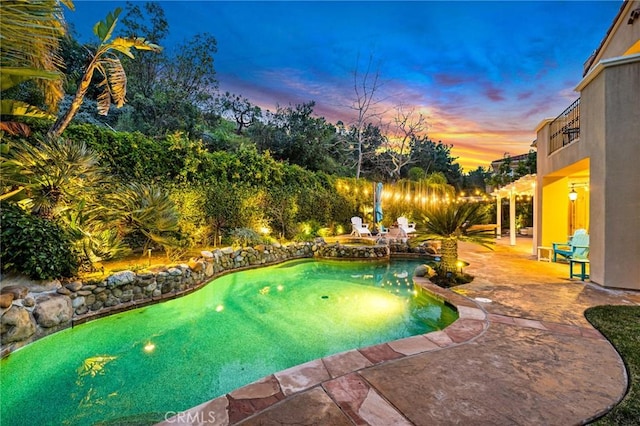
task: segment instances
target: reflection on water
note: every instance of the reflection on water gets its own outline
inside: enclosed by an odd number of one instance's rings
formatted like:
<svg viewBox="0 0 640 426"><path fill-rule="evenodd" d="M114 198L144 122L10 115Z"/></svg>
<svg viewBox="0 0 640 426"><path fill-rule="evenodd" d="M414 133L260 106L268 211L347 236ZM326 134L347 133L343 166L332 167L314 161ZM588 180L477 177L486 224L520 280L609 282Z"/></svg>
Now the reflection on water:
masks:
<svg viewBox="0 0 640 426"><path fill-rule="evenodd" d="M77 370L78 374L78 380L82 380L83 377L89 375L92 377L94 377L99 374L106 374L105 368L106 364L118 358L114 356L95 356L85 359L82 364Z"/></svg>
<svg viewBox="0 0 640 426"><path fill-rule="evenodd" d="M76 389L71 395L72 400L79 401L77 405L78 409L86 409L94 405L106 405L106 397L116 396L117 392L104 396L100 395L101 389L95 386L94 379L98 376L104 376L108 373L106 365L118 358L115 356L94 356L85 359L77 369Z"/></svg>

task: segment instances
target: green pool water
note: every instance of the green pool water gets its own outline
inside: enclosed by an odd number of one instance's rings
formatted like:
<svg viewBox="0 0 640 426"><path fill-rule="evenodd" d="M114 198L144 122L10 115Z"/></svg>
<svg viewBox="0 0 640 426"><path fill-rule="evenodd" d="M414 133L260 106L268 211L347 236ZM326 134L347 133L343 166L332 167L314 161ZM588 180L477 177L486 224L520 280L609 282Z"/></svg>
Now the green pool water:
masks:
<svg viewBox="0 0 640 426"><path fill-rule="evenodd" d="M327 355L444 328L457 318L457 313L414 285L411 278L418 261L396 261L385 263L300 260L270 267L234 273L216 279L198 291L184 297L90 322L39 340L0 361L0 425L28 425L151 424L164 420L166 413L184 410L275 372Z"/></svg>

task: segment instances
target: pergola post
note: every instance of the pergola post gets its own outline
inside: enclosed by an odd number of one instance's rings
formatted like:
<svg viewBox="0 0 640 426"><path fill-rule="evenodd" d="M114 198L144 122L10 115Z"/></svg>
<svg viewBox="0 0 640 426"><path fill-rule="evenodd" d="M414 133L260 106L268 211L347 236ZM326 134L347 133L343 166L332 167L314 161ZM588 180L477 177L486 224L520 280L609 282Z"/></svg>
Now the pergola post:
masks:
<svg viewBox="0 0 640 426"><path fill-rule="evenodd" d="M537 194L535 190L535 184L534 189L532 197L533 209L533 235L532 250L532 254L537 255L538 240L537 223L538 219L539 211L537 203Z"/></svg>
<svg viewBox="0 0 640 426"><path fill-rule="evenodd" d="M496 215L497 228L496 231L496 238L500 240L502 232L501 229L502 214L501 203L501 196L499 192L496 197L497 202Z"/></svg>
<svg viewBox="0 0 640 426"><path fill-rule="evenodd" d="M515 247L516 243L516 195L513 189L510 192L510 245Z"/></svg>
<svg viewBox="0 0 640 426"><path fill-rule="evenodd" d="M491 195L495 196L497 205L496 214L498 239L502 231L501 227L502 217L502 198L509 197L509 225L510 245L515 247L517 234L516 223L516 196L531 196L532 198L536 195L535 174L530 174L520 178L514 182L508 184L494 191ZM539 212L538 207L534 201L534 222L533 237L532 241L533 245L532 250L535 255L537 252L537 247L539 239L537 235L536 223Z"/></svg>

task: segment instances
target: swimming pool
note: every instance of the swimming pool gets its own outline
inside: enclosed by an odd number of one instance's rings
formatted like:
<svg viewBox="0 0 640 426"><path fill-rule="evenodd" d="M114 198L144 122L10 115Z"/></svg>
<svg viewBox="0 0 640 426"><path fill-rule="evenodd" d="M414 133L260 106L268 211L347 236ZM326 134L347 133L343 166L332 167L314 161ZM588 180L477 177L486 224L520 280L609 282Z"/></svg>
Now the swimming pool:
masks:
<svg viewBox="0 0 640 426"><path fill-rule="evenodd" d="M163 420L166 412L184 410L275 372L327 355L444 328L458 317L455 311L414 286L410 276L420 261L410 260L387 263L299 260L270 267L233 273L219 278L188 296L97 320L52 335L15 352L0 362L0 419L3 424L150 424Z"/></svg>

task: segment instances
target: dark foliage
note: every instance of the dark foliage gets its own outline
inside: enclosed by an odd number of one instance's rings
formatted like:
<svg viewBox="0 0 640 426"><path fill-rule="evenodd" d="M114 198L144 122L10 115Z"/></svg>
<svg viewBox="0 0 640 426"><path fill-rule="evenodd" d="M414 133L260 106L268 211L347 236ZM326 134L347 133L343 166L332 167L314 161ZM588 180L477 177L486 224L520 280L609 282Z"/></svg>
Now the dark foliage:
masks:
<svg viewBox="0 0 640 426"><path fill-rule="evenodd" d="M70 240L63 230L57 224L31 215L21 209L17 205L9 203L2 203L0 212L2 227L0 234L1 238L0 259L3 271L14 271L25 274L34 279L40 280L72 276L77 272L78 266L77 256L72 250Z"/></svg>

